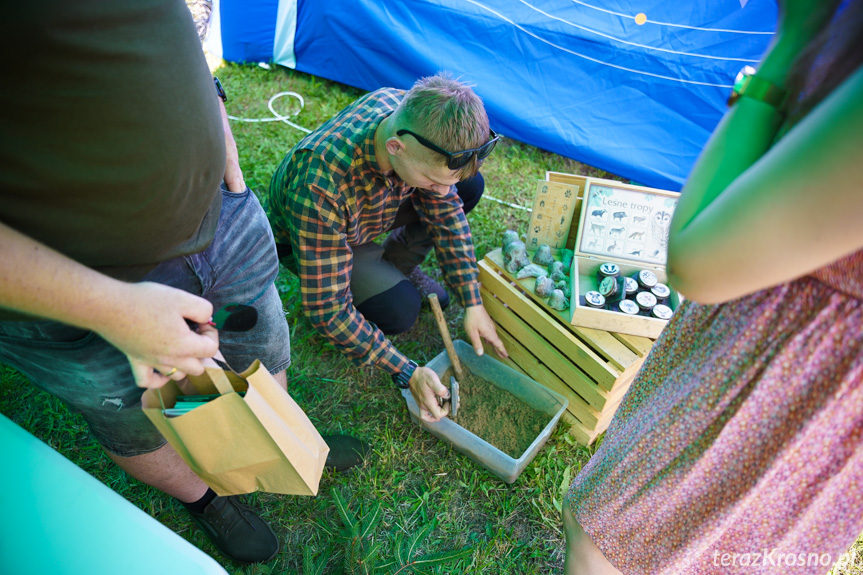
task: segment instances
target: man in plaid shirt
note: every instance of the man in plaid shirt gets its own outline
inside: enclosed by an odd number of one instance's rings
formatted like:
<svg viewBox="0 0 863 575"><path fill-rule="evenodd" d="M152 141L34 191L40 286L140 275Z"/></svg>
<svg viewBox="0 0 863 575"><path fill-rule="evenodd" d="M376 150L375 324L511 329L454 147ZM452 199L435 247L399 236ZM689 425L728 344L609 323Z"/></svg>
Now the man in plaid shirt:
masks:
<svg viewBox="0 0 863 575"><path fill-rule="evenodd" d="M418 268L433 247L447 284L465 310L464 328L478 355L483 353L483 338L503 357L508 355L481 301L476 262L466 213L478 202L484 187L479 167L499 138L490 129L482 100L467 86L442 73L418 80L409 92L387 87L363 96L302 140L285 157L272 179L268 201L268 213L283 264L299 275L304 310L317 330L358 364L373 364L388 372L401 388L410 388L425 421L437 421L448 412L438 405L438 397L446 398L450 393L431 369L418 366L397 350L386 336L409 330L418 316L424 292L436 292L444 305L450 300L445 291ZM381 246L372 240L393 230Z"/></svg>

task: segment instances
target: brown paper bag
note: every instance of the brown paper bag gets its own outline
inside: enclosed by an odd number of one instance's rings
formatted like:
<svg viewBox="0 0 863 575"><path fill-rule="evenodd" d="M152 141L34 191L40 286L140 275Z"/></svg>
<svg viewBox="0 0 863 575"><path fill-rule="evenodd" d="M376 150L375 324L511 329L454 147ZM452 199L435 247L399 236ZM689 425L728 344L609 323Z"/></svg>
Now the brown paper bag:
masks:
<svg viewBox="0 0 863 575"><path fill-rule="evenodd" d="M205 375L188 378L201 394L220 394L221 396L178 417L166 418L161 410L174 406L177 396L183 394L173 380L159 390L149 388L141 398L144 412L194 472L220 496L241 494L259 491L298 495L316 495L329 448L306 415L258 360L249 369L239 375L216 368L207 368ZM234 391L246 391L244 398Z"/></svg>

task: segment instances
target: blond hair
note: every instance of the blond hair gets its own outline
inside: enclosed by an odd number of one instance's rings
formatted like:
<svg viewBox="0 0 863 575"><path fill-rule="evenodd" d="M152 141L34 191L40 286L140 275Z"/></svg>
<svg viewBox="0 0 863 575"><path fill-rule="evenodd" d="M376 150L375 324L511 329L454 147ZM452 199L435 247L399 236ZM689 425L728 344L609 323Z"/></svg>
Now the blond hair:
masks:
<svg viewBox="0 0 863 575"><path fill-rule="evenodd" d="M488 118L482 101L470 86L453 78L449 72L439 72L433 76L425 77L418 80L400 103L397 113L399 127L404 127L416 132L445 150L452 152L477 148L488 142L490 132ZM475 156L468 164L459 170L459 175L462 179L476 175L479 166ZM436 163L446 163L446 157L429 150Z"/></svg>

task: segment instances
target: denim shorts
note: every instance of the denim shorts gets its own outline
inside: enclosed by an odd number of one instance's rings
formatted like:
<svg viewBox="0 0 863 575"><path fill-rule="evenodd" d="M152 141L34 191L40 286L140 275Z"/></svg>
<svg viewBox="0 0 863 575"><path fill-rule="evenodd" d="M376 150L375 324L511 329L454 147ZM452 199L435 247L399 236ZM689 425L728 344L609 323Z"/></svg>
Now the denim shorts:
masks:
<svg viewBox="0 0 863 575"><path fill-rule="evenodd" d="M0 361L20 371L40 388L62 399L72 411L81 413L97 441L111 453L124 457L149 453L164 445L165 440L141 410L142 389L136 386L127 357L95 333L52 321L0 321ZM281 301L274 284L278 271L278 262L271 228L256 196L248 189L240 195L223 190L220 218L212 244L203 252L162 262L143 279L179 288L210 300L216 310L230 303L253 305L258 310L258 322L251 331L235 333L222 331L219 335L221 352L234 370L242 371L258 358L273 374L282 371L290 365L289 331Z"/></svg>

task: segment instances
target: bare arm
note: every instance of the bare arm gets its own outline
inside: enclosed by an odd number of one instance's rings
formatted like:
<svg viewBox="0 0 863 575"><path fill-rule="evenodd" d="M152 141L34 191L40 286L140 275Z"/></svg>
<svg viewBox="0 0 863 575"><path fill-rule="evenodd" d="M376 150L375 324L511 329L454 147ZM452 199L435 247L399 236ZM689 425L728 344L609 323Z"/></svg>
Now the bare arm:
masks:
<svg viewBox="0 0 863 575"><path fill-rule="evenodd" d="M246 186L243 177L242 171L240 167L237 147L230 126L225 104L220 98L219 105L222 120L222 124L225 137L226 153L226 164L224 180L229 191L236 193L241 193L245 191Z"/></svg>
<svg viewBox="0 0 863 575"><path fill-rule="evenodd" d="M176 366L181 373L199 374L203 372L202 358L212 357L218 350L217 334L211 329L205 329L201 335L191 331L183 318L205 325L212 315L212 305L203 299L173 288L148 282L134 284L115 280L86 267L0 223L0 306L58 321L97 332L127 355L138 384L147 387L162 386L168 379L152 372L154 368L166 372Z"/></svg>
<svg viewBox="0 0 863 575"><path fill-rule="evenodd" d="M863 155L861 151L863 123L863 75L859 69L786 135L777 145L770 147L782 118L769 105L743 97L721 122L695 166L676 209L669 244L669 274L671 283L687 297L705 303L725 301L804 275L863 246L863 226L861 221L860 178L863 173ZM794 15L785 17L784 30L762 63L759 75L781 85L785 82L792 61L814 32L788 20ZM809 0L798 0L797 4L804 5Z"/></svg>

